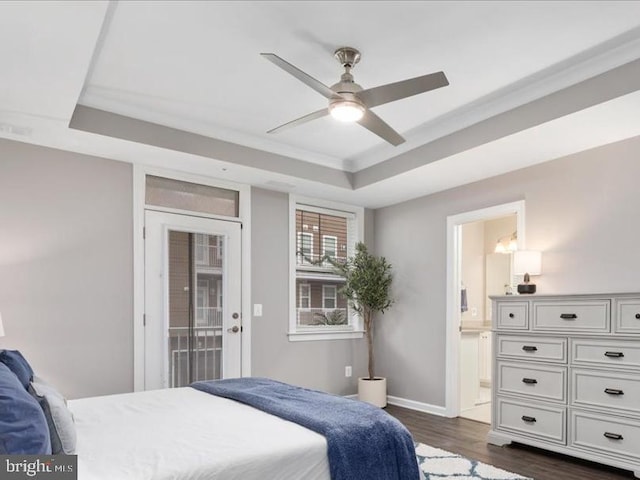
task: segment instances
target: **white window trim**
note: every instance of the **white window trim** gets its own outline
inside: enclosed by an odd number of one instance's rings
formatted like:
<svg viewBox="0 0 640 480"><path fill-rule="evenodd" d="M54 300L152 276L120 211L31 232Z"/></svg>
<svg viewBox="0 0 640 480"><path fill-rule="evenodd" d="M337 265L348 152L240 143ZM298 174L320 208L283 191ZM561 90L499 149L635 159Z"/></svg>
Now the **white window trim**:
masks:
<svg viewBox="0 0 640 480"><path fill-rule="evenodd" d="M296 211L299 207L305 210L321 213L344 215L352 218L354 229L355 242L364 241L364 208L325 200L293 195L289 195L289 249L290 253L289 262L289 329L288 336L290 341L312 341L354 339L363 338L364 330L361 318L352 311L350 315L350 324L348 328L337 328L333 326L324 326L299 328L297 324L296 279L296 267L297 263L296 252L297 245L296 218Z"/></svg>

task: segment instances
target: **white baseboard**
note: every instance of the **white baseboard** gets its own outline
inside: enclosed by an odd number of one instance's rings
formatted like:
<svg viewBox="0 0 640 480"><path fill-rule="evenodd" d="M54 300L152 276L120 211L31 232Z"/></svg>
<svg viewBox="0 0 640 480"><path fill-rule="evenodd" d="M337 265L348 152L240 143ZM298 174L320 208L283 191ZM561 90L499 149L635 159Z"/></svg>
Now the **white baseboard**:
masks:
<svg viewBox="0 0 640 480"><path fill-rule="evenodd" d="M389 404L406 408L431 414L441 416L446 416L446 408L441 406L437 406L425 403L415 401L393 396L388 396L387 400Z"/></svg>
<svg viewBox="0 0 640 480"><path fill-rule="evenodd" d="M387 396L387 402L392 405L403 407L409 409L427 413L440 416L446 416L446 407L437 406L393 396ZM344 395L345 398L358 399L358 394L352 394L350 395Z"/></svg>

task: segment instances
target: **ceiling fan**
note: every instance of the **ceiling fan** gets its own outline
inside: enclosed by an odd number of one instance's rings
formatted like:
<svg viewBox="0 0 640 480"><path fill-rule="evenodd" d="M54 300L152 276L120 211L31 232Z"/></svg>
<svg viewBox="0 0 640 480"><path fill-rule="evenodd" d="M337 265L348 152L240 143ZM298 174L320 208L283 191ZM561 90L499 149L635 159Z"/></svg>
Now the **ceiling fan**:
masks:
<svg viewBox="0 0 640 480"><path fill-rule="evenodd" d="M328 114L337 119L346 122L357 122L370 131L395 146L399 145L405 141L403 137L373 112L371 108L449 85L447 78L442 71L364 90L355 82L351 71L361 58L361 54L357 49L349 47L337 48L334 55L346 71L341 76L339 82L329 87L304 72L273 53L261 53L262 56L287 72L328 99L329 103L328 107L306 115L270 130L266 133L275 133L322 117Z"/></svg>

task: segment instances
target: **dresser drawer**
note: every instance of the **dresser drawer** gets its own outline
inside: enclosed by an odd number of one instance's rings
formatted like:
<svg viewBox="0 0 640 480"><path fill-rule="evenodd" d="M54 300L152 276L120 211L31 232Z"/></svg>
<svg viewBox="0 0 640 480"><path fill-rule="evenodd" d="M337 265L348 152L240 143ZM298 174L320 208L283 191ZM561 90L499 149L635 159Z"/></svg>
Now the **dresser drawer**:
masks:
<svg viewBox="0 0 640 480"><path fill-rule="evenodd" d="M562 337L547 337L525 336L497 335L496 347L497 349L496 355L499 357L506 357L519 359L555 361L565 363L567 362L567 339Z"/></svg>
<svg viewBox="0 0 640 480"><path fill-rule="evenodd" d="M532 329L543 331L557 331L583 333L599 333L610 332L610 300L596 301L565 302L533 301L533 320Z"/></svg>
<svg viewBox="0 0 640 480"><path fill-rule="evenodd" d="M640 459L640 422L624 418L607 415L598 415L577 410L571 410L570 444L575 447L590 450L601 454L606 453L619 458L630 459L636 461Z"/></svg>
<svg viewBox="0 0 640 480"><path fill-rule="evenodd" d="M566 444L566 409L562 407L552 407L528 403L522 403L508 399L498 397L496 409L496 428L538 438L545 441L562 444Z"/></svg>
<svg viewBox="0 0 640 480"><path fill-rule="evenodd" d="M575 338L571 340L571 361L573 365L598 366L613 366L627 368L640 368L640 341L632 341L618 340L614 338L610 338L606 340L578 339Z"/></svg>
<svg viewBox="0 0 640 480"><path fill-rule="evenodd" d="M566 384L567 371L566 367L513 363L497 361L497 387L499 393L524 395L531 398L535 398L560 402L566 402Z"/></svg>
<svg viewBox="0 0 640 480"><path fill-rule="evenodd" d="M508 303L504 303L498 304L497 313L497 329L527 330L529 325L528 322L528 302L510 302Z"/></svg>
<svg viewBox="0 0 640 480"><path fill-rule="evenodd" d="M633 374L616 373L605 371L597 371L578 369L573 369L571 373L572 383L571 402L573 406L603 408L611 411L616 410L634 413L640 413L640 376Z"/></svg>
<svg viewBox="0 0 640 480"><path fill-rule="evenodd" d="M628 299L618 300L616 303L616 320L615 331L618 333L640 333L640 298L634 298L632 299Z"/></svg>

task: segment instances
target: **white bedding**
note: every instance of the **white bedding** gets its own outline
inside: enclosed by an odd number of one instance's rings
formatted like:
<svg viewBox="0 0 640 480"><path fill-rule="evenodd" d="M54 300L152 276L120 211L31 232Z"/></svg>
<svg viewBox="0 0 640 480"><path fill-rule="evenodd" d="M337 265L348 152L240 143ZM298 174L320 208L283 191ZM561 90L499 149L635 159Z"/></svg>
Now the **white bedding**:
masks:
<svg viewBox="0 0 640 480"><path fill-rule="evenodd" d="M239 403L185 387L180 388L98 397L68 401L75 418L78 439L77 447L79 480L302 480L330 480L326 441L324 437L303 427Z"/></svg>

